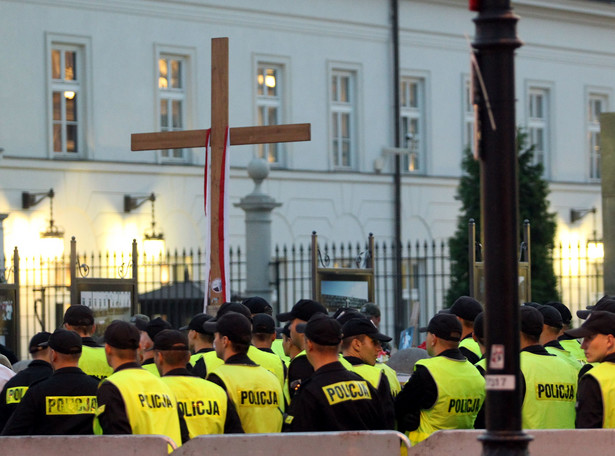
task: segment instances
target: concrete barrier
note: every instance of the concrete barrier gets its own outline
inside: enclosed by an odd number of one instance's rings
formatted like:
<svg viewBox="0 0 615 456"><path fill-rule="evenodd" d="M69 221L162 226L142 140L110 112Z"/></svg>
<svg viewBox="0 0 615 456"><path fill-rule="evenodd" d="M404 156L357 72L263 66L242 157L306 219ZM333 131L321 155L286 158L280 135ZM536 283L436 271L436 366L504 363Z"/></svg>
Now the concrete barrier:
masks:
<svg viewBox="0 0 615 456"><path fill-rule="evenodd" d="M525 430L533 439L529 444L529 453L533 456L578 456L584 454L611 454L615 446L615 429L584 429L582 430ZM411 448L408 452L408 456L434 456L455 454L460 455L480 455L482 451L482 444L477 438L486 431L478 430L453 430L451 431L438 431L424 441Z"/></svg>
<svg viewBox="0 0 615 456"><path fill-rule="evenodd" d="M314 433L249 434L199 436L193 439L173 452L171 456L222 456L246 454L253 456L287 456L291 454L295 456L338 456L342 455L365 456L399 456L402 442L409 446L407 439L404 435L394 431L350 431L346 432Z"/></svg>
<svg viewBox="0 0 615 456"><path fill-rule="evenodd" d="M32 436L0 437L0 456L59 456L76 455L99 456L137 456L141 455L154 456L168 456L167 444L169 440L165 436L142 435L135 436L131 435L118 435L116 436Z"/></svg>

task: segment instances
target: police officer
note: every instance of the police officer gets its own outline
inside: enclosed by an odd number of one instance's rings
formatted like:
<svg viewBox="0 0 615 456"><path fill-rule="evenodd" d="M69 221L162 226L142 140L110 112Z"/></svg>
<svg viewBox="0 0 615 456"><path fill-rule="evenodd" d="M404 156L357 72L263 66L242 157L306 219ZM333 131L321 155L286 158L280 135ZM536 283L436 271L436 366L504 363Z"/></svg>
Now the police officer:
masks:
<svg viewBox="0 0 615 456"><path fill-rule="evenodd" d="M321 313L315 313L306 324L298 324L295 329L305 336L306 357L314 368L314 373L302 382L301 387L294 396L285 423L285 430L291 432L312 432L358 430L375 430L387 428L387 420L378 393L367 380L357 374L346 369L339 361L338 353L343 336L340 323L335 319Z"/></svg>
<svg viewBox="0 0 615 456"><path fill-rule="evenodd" d="M236 408L245 433L264 433L279 432L282 426L284 405L282 387L274 374L263 367L259 366L247 355L251 337L251 324L247 316L234 312L228 312L214 322L205 322L204 327L215 332L214 346L218 357L224 360L224 364L218 367L209 374L208 379L220 386L226 391Z"/></svg>
<svg viewBox="0 0 615 456"><path fill-rule="evenodd" d="M462 333L462 325L455 315L440 312L432 318L427 327L421 330L427 332L426 347L428 353L432 358L418 360L414 366L414 372L396 399L396 412L399 431L409 431L409 438L413 445L424 440L437 430L446 429L472 429L485 397L485 381L478 371L458 349Z"/></svg>
<svg viewBox="0 0 615 456"><path fill-rule="evenodd" d="M131 323L115 320L105 329L105 351L109 364L114 370L113 374L101 382L97 392L98 407L94 424L95 434L159 434L167 436L178 446L182 443L179 414L174 394L162 380L141 367L137 362L137 353L140 337L139 330Z"/></svg>
<svg viewBox="0 0 615 456"><path fill-rule="evenodd" d="M256 315L263 314L270 316L273 316L273 306L265 299L258 296L245 298L242 302L250 311L252 320ZM291 360L284 354L283 341L281 335L277 334L277 338L273 340L271 347L272 352L274 353L284 361L285 368Z"/></svg>
<svg viewBox="0 0 615 456"><path fill-rule="evenodd" d="M520 311L520 321L521 325L520 342L521 387L523 400L522 409L522 425L524 429L574 429L577 374L576 370L565 361L547 352L543 346L539 344L540 336L543 330L544 320L542 315L536 308L529 306L521 306Z"/></svg>
<svg viewBox="0 0 615 456"><path fill-rule="evenodd" d="M77 332L82 338L82 342L83 346L79 366L86 373L100 380L107 377L113 372L107 363L103 347L97 343L92 337L96 330L94 315L92 311L88 306L82 305L71 305L66 311L64 315L63 324L64 328L70 330Z"/></svg>
<svg viewBox="0 0 615 456"><path fill-rule="evenodd" d="M307 379L314 371L314 369L306 357L305 348L305 340L302 334L299 334L296 330L296 325L306 323L314 314L319 313L327 315L327 310L323 305L315 301L307 299L300 299L293 307L290 312L278 314L277 319L282 322L290 322L289 329L290 335L292 342L300 351L290 362L288 368L287 380L285 386L285 394L288 401L290 401L300 386L303 380Z"/></svg>
<svg viewBox="0 0 615 456"><path fill-rule="evenodd" d="M581 364L586 364L585 352L581 349L580 344L577 340L566 335L564 332L572 328L571 324L572 320L572 314L566 305L560 302L552 301L547 303L544 305L554 307L560 314L562 318L563 328L563 333L558 338L559 343L564 349L572 354Z"/></svg>
<svg viewBox="0 0 615 456"><path fill-rule="evenodd" d="M487 360L485 356L486 350L486 344L484 328L484 312L480 312L476 317L474 323L474 328L472 337L478 345L481 353L481 358L475 364L475 365L483 377L485 376L487 368Z"/></svg>
<svg viewBox="0 0 615 456"><path fill-rule="evenodd" d="M615 428L615 314L604 311L593 311L580 328L566 331L566 335L572 338L583 338L582 346L585 352L588 362L598 364L581 377L578 387L575 428Z"/></svg>
<svg viewBox="0 0 615 456"><path fill-rule="evenodd" d="M450 313L456 316L462 325L462 331L461 340L459 345L459 349L464 356L474 365L482 356L478 345L472 337L474 325L474 321L477 315L483 311L482 305L474 298L467 296L461 296L453 303L451 307L442 311L444 313Z"/></svg>
<svg viewBox="0 0 615 456"><path fill-rule="evenodd" d="M161 376L162 381L170 387L177 399L178 407L184 418L190 438L206 434L243 433L240 421L234 406L223 389L211 382L193 375L185 367L189 359L188 338L178 330L164 330L156 335L154 342L155 363Z"/></svg>
<svg viewBox="0 0 615 456"><path fill-rule="evenodd" d="M253 296L245 299L241 302L250 310L252 318L253 317L258 314L265 314L272 317L273 309L270 303L265 299L261 297L257 296Z"/></svg>
<svg viewBox="0 0 615 456"><path fill-rule="evenodd" d="M393 429L395 425L395 413L393 399L394 395L385 372L375 365L383 343L391 342L392 338L380 333L375 325L371 320L362 317L348 320L342 327L343 338L342 345L342 352L344 359L350 363L352 370L368 381L378 392L385 412L386 428Z"/></svg>
<svg viewBox="0 0 615 456"><path fill-rule="evenodd" d="M253 362L263 367L273 373L279 381L281 387L284 386L286 367L281 359L277 355L259 349L252 345L248 347L247 355ZM216 316L217 319L230 312L235 312L244 315L252 324L250 310L244 305L240 303L224 303L219 309ZM219 357L217 361L221 361ZM211 324L210 328L214 326Z"/></svg>
<svg viewBox="0 0 615 456"><path fill-rule="evenodd" d="M285 367L282 361L276 354L263 352L250 344L247 354L250 359L255 363L265 368L276 375L281 385L284 385L285 373ZM235 302L225 302L219 307L215 320L209 320L202 324L203 332L213 331L214 325L208 325L209 321L213 323L227 313L234 312L244 315L251 323L251 315L250 311L245 305ZM215 351L202 354L203 366L203 370L208 373L213 371L218 367L224 364L223 360L219 358ZM199 375L202 375L202 370L199 370Z"/></svg>
<svg viewBox="0 0 615 456"><path fill-rule="evenodd" d="M192 318L187 326L181 327L180 330L188 330L188 340L190 349L193 353L189 361L192 374L205 379L207 375L207 368L203 358L205 354L214 352L213 343L213 334L206 333L202 326L203 323L212 319L212 316L204 313L199 313Z"/></svg>
<svg viewBox="0 0 615 456"><path fill-rule="evenodd" d="M271 316L263 313L253 315L252 320L252 345L261 350L270 353L274 353L272 349L272 344L276 338L275 321Z"/></svg>
<svg viewBox="0 0 615 456"><path fill-rule="evenodd" d="M49 361L49 350L46 344L51 334L48 332L39 332L32 337L29 344L29 351L33 359L26 368L18 373L7 382L0 394L0 431L1 431L21 400L30 385L36 381L50 377L54 371Z"/></svg>
<svg viewBox="0 0 615 456"><path fill-rule="evenodd" d="M159 377L159 373L154 362L153 341L156 335L161 331L167 329L172 329L171 324L159 317L158 317L148 322L146 326L145 331L141 331L140 336L140 342L139 347L141 360L141 366L148 371Z"/></svg>
<svg viewBox="0 0 615 456"><path fill-rule="evenodd" d="M78 366L82 350L82 339L76 332L58 328L48 339L49 358L54 371L52 376L34 383L29 388L4 428L2 435L83 435L92 434L92 424L97 406L96 393L99 382L82 371Z"/></svg>
<svg viewBox="0 0 615 456"><path fill-rule="evenodd" d="M563 321L559 312L553 306L541 305L536 309L543 315L544 324L542 332L538 343L543 346L548 353L558 356L572 366L578 374L582 366L581 362L570 352L565 350L558 339L563 329Z"/></svg>

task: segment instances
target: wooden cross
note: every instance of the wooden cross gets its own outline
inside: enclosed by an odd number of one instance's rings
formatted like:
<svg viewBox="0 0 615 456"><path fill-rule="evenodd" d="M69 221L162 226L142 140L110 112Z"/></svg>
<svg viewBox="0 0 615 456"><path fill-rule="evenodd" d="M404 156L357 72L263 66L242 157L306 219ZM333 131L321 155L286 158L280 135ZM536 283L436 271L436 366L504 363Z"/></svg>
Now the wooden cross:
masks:
<svg viewBox="0 0 615 456"><path fill-rule="evenodd" d="M219 254L223 244L218 232L219 220L219 202L220 182L225 146L225 134L229 124L228 38L213 38L212 42L211 69L211 130L197 130L131 134L131 150L134 151L206 147L207 136L210 131L211 157L211 181L210 186L211 198L210 217L211 243L209 247L211 269L209 285L211 280L220 277L221 267L219 261ZM230 128L230 145L258 144L303 141L309 141L311 137L310 124L292 124ZM216 306L221 305L222 291L215 291L209 286L205 293L209 298L209 304ZM204 173L207 177L207 168Z"/></svg>

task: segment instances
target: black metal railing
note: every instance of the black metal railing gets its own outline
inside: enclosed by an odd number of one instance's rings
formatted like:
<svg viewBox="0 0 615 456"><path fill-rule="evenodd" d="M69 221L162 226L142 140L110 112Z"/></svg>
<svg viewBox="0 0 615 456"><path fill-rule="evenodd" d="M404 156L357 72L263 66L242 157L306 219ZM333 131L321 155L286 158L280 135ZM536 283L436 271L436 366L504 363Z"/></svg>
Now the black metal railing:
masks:
<svg viewBox="0 0 615 456"><path fill-rule="evenodd" d="M140 256L138 263L138 289L141 312L153 316L163 315L176 327L183 325L194 314L204 309L205 255L200 249L184 249L165 253L155 257ZM21 347L26 347L30 336L43 329L52 330L62 324L63 311L70 303L70 271L68 256L52 260L28 257L20 259L20 323L19 328ZM425 325L430 317L443 307L450 277L450 260L446 241L416 241L407 243L402 250L402 278L403 302L407 307L407 314L421 325ZM553 250L553 264L562 301L571 308L572 313L593 303L603 294L603 266L600 254L595 255L590 244L559 245ZM275 313L287 311L298 299L311 297L311 248L309 244L276 246L270 263L272 299ZM382 329L392 335L394 319L395 250L393 243L382 241L374 244L375 291L376 301L382 312ZM91 253L78 256L79 270L76 274L86 274L90 277L119 278L131 276L131 259L129 254ZM321 243L319 260L329 267L355 267L366 247L363 243ZM231 266L230 270L232 299L244 298L247 271L243 249L234 246L230 251Z"/></svg>

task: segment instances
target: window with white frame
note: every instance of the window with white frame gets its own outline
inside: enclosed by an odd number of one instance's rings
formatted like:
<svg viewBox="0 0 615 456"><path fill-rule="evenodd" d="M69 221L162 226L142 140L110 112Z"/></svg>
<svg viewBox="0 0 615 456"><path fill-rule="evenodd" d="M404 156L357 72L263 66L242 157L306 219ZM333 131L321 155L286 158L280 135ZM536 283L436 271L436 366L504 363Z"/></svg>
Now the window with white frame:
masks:
<svg viewBox="0 0 615 456"><path fill-rule="evenodd" d="M544 168L544 176L548 175L549 144L550 104L549 89L532 87L528 90L527 109L527 122L528 140L530 145L534 146L534 164L542 164Z"/></svg>
<svg viewBox="0 0 615 456"><path fill-rule="evenodd" d="M158 59L158 85L159 107L159 125L160 131L179 131L185 129L186 105L186 57L161 54ZM182 149L173 149L171 150L160 150L161 159L166 162L186 162L185 151Z"/></svg>
<svg viewBox="0 0 615 456"><path fill-rule="evenodd" d="M404 155L403 168L405 172L416 173L425 173L425 82L423 78L407 77L400 80L400 88L401 130L402 137L400 142L408 149L408 153Z"/></svg>
<svg viewBox="0 0 615 456"><path fill-rule="evenodd" d="M354 161L355 147L356 149L354 125L356 113L355 86L356 82L356 74L351 71L332 70L331 75L330 99L331 119L331 146L333 158L333 167L340 169L350 169L355 165Z"/></svg>
<svg viewBox="0 0 615 456"><path fill-rule="evenodd" d="M608 99L607 95L591 93L588 98L587 115L587 141L589 152L589 178L592 180L598 180L602 177L600 173L601 165L600 136L600 114L607 109Z"/></svg>
<svg viewBox="0 0 615 456"><path fill-rule="evenodd" d="M51 72L50 77L51 94L52 148L54 157L74 157L83 155L83 132L84 128L83 115L84 109L82 84L83 78L83 50L80 46L51 44Z"/></svg>
<svg viewBox="0 0 615 456"><path fill-rule="evenodd" d="M256 106L257 104L257 125L262 126L277 125L281 123L282 119L282 97L283 93L282 80L282 66L278 65L272 65L259 63L257 66L257 73L256 77L257 89ZM270 164L279 166L283 165L283 144L279 143L272 144L259 144L257 147L257 155L261 158L266 159Z"/></svg>
<svg viewBox="0 0 615 456"><path fill-rule="evenodd" d="M463 148L472 148L474 144L475 126L475 115L473 101L472 86L470 76L465 76L463 82Z"/></svg>

